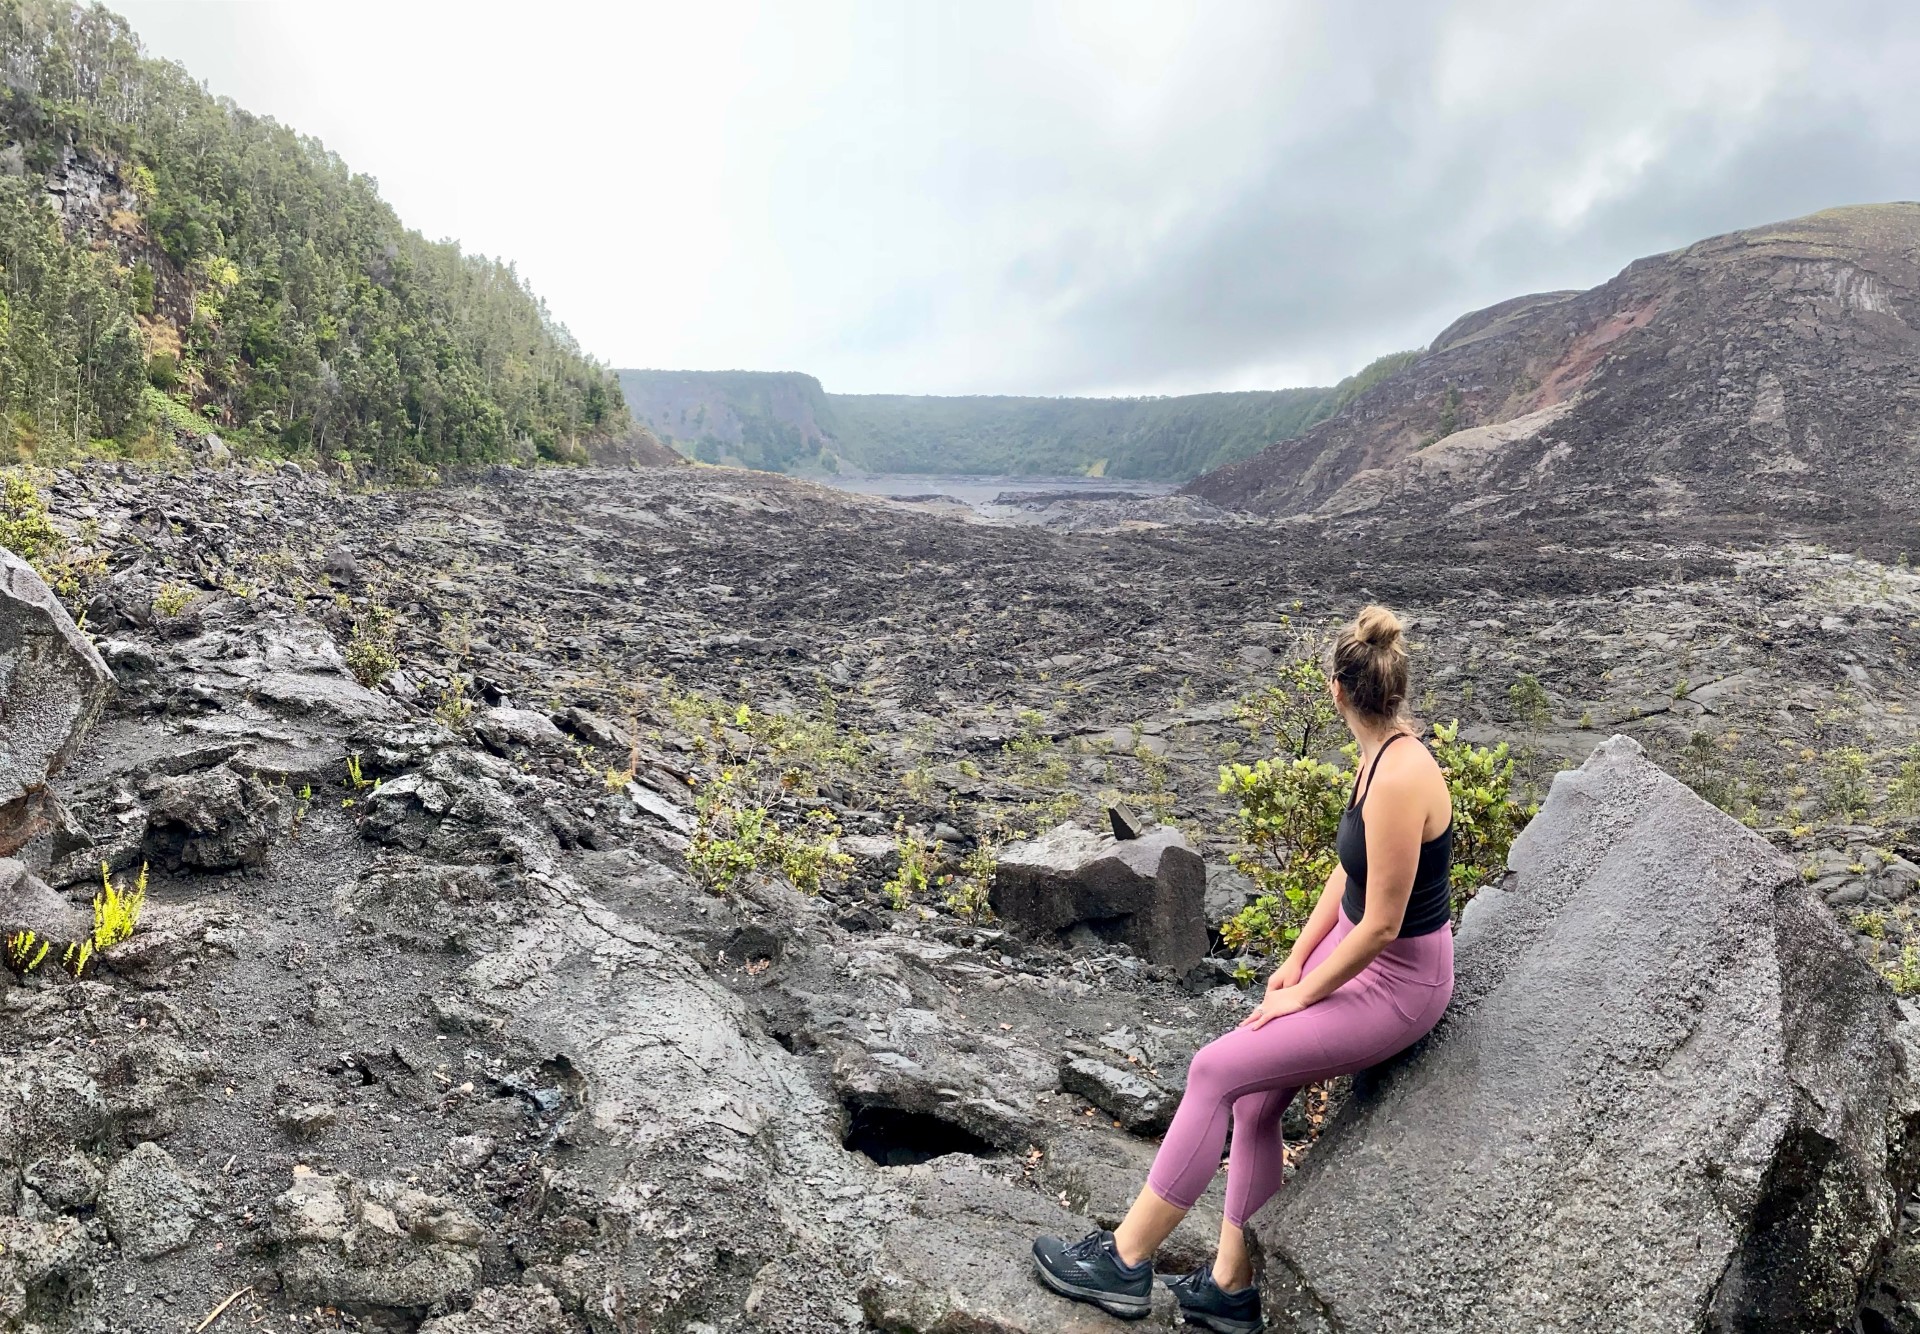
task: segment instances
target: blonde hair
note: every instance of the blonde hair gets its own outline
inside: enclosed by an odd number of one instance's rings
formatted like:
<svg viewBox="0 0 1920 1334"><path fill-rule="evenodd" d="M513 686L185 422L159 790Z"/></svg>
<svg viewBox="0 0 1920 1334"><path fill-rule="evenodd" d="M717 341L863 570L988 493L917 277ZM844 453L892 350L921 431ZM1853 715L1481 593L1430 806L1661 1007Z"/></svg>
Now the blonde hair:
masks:
<svg viewBox="0 0 1920 1334"><path fill-rule="evenodd" d="M1409 691L1409 662L1401 620L1385 606L1369 605L1336 634L1330 657L1330 676L1341 685L1350 708L1371 720L1389 720L1402 714Z"/></svg>

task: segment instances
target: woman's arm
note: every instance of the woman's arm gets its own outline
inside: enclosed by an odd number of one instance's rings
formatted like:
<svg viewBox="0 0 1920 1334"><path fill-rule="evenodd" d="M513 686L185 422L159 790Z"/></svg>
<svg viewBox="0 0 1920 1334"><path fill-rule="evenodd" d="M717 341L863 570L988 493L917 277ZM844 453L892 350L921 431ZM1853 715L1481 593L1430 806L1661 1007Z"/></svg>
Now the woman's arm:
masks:
<svg viewBox="0 0 1920 1334"><path fill-rule="evenodd" d="M1286 958L1270 977L1267 986L1268 991L1297 985L1300 981L1306 961L1332 928L1338 916L1340 902L1346 887L1345 870L1336 862L1328 876L1322 892Z"/></svg>
<svg viewBox="0 0 1920 1334"><path fill-rule="evenodd" d="M1414 775L1377 773L1367 795L1366 822L1368 867L1367 904L1363 918L1323 962L1296 985L1269 992L1267 998L1241 1025L1259 1028L1272 1019L1319 1002L1362 971L1398 935L1411 894L1425 818L1418 801L1418 783Z"/></svg>

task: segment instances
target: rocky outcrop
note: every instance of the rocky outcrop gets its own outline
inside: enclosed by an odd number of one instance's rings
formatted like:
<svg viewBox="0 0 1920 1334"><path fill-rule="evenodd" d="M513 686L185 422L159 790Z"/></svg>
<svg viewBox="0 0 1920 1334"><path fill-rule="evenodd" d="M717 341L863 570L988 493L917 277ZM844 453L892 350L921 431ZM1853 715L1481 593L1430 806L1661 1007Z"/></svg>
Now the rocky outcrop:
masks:
<svg viewBox="0 0 1920 1334"><path fill-rule="evenodd" d="M1510 880L1473 902L1460 929L1455 1001L1433 1036L1352 1100L1257 1230L1269 1258L1264 1286L1283 1328L1319 1331L1590 1330L1599 1311L1620 1331L1692 1329L1778 1332L1851 1329L1857 1302L1896 1225L1898 1201L1914 1174L1909 1144L1920 1123L1894 1000L1783 857L1654 766L1631 740L1617 736L1555 781L1548 802L1512 851Z"/></svg>
<svg viewBox="0 0 1920 1334"><path fill-rule="evenodd" d="M104 700L111 676L102 659L28 563L0 548L0 729L7 743L0 750L0 857L16 851L48 825L55 809L45 784L71 757L81 735Z"/></svg>
<svg viewBox="0 0 1920 1334"><path fill-rule="evenodd" d="M475 1288L480 1272L479 1248L484 1235L478 1223L461 1208L393 1181L378 1181L365 1185L348 1177L308 1174L300 1175L273 1204L273 1238L281 1253L279 1271L289 1293L301 1300L329 1303L352 1310L421 1311Z"/></svg>
<svg viewBox="0 0 1920 1334"><path fill-rule="evenodd" d="M295 803L291 795L251 774L240 774L224 763L195 773L156 779L143 795L149 799L147 849L157 860L170 865L213 870L224 870L261 863L270 847L285 834L292 821Z"/></svg>
<svg viewBox="0 0 1920 1334"><path fill-rule="evenodd" d="M1483 532L1493 515L1589 525L1610 510L1641 523L1652 517L1696 516L1720 532L1738 531L1777 541L1780 522L1852 525L1920 513L1920 406L1910 370L1920 352L1920 202L1842 208L1718 237L1634 263L1599 288L1521 298L1465 317L1440 334L1425 354L1304 434L1194 480L1188 491L1217 504L1271 514L1339 516L1349 526L1365 513L1389 523L1428 525L1468 513Z"/></svg>
<svg viewBox="0 0 1920 1334"><path fill-rule="evenodd" d="M1189 967L1205 954L1208 946L1204 916L1205 866L1177 829L1164 826L1136 839L1122 841L1066 823L1037 839L1009 845L1001 851L992 891L993 910L1017 928L1061 939L1081 930L1091 939L1125 944L1147 959L1181 968Z"/></svg>

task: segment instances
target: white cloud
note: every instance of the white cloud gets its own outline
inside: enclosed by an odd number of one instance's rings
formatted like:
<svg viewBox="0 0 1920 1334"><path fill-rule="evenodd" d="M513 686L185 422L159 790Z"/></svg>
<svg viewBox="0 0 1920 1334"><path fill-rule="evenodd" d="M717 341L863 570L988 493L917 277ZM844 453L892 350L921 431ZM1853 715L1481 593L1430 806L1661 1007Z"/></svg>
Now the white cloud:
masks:
<svg viewBox="0 0 1920 1334"><path fill-rule="evenodd" d="M1894 1L1808 7L1641 0L1604 5L1498 2L1274 5L1269 0L786 4L208 3L117 0L149 45L241 103L315 135L372 176L410 225L513 260L591 352L617 365L806 369L846 392L1180 391L1331 380L1377 353L1423 342L1462 310L1527 290L1595 283L1638 255L1828 204L1913 195L1920 17Z"/></svg>

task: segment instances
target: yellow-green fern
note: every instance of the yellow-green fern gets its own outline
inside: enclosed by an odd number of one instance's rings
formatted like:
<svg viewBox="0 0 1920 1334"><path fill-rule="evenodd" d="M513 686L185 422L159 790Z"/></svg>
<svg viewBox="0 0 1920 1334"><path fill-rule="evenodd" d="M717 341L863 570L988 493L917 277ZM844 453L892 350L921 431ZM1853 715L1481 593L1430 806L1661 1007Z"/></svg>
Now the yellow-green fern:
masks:
<svg viewBox="0 0 1920 1334"><path fill-rule="evenodd" d="M131 937L142 915L148 882L148 867L143 863L140 873L131 890L113 885L108 866L102 863L102 889L93 902L94 925L90 944L92 951L104 951Z"/></svg>

